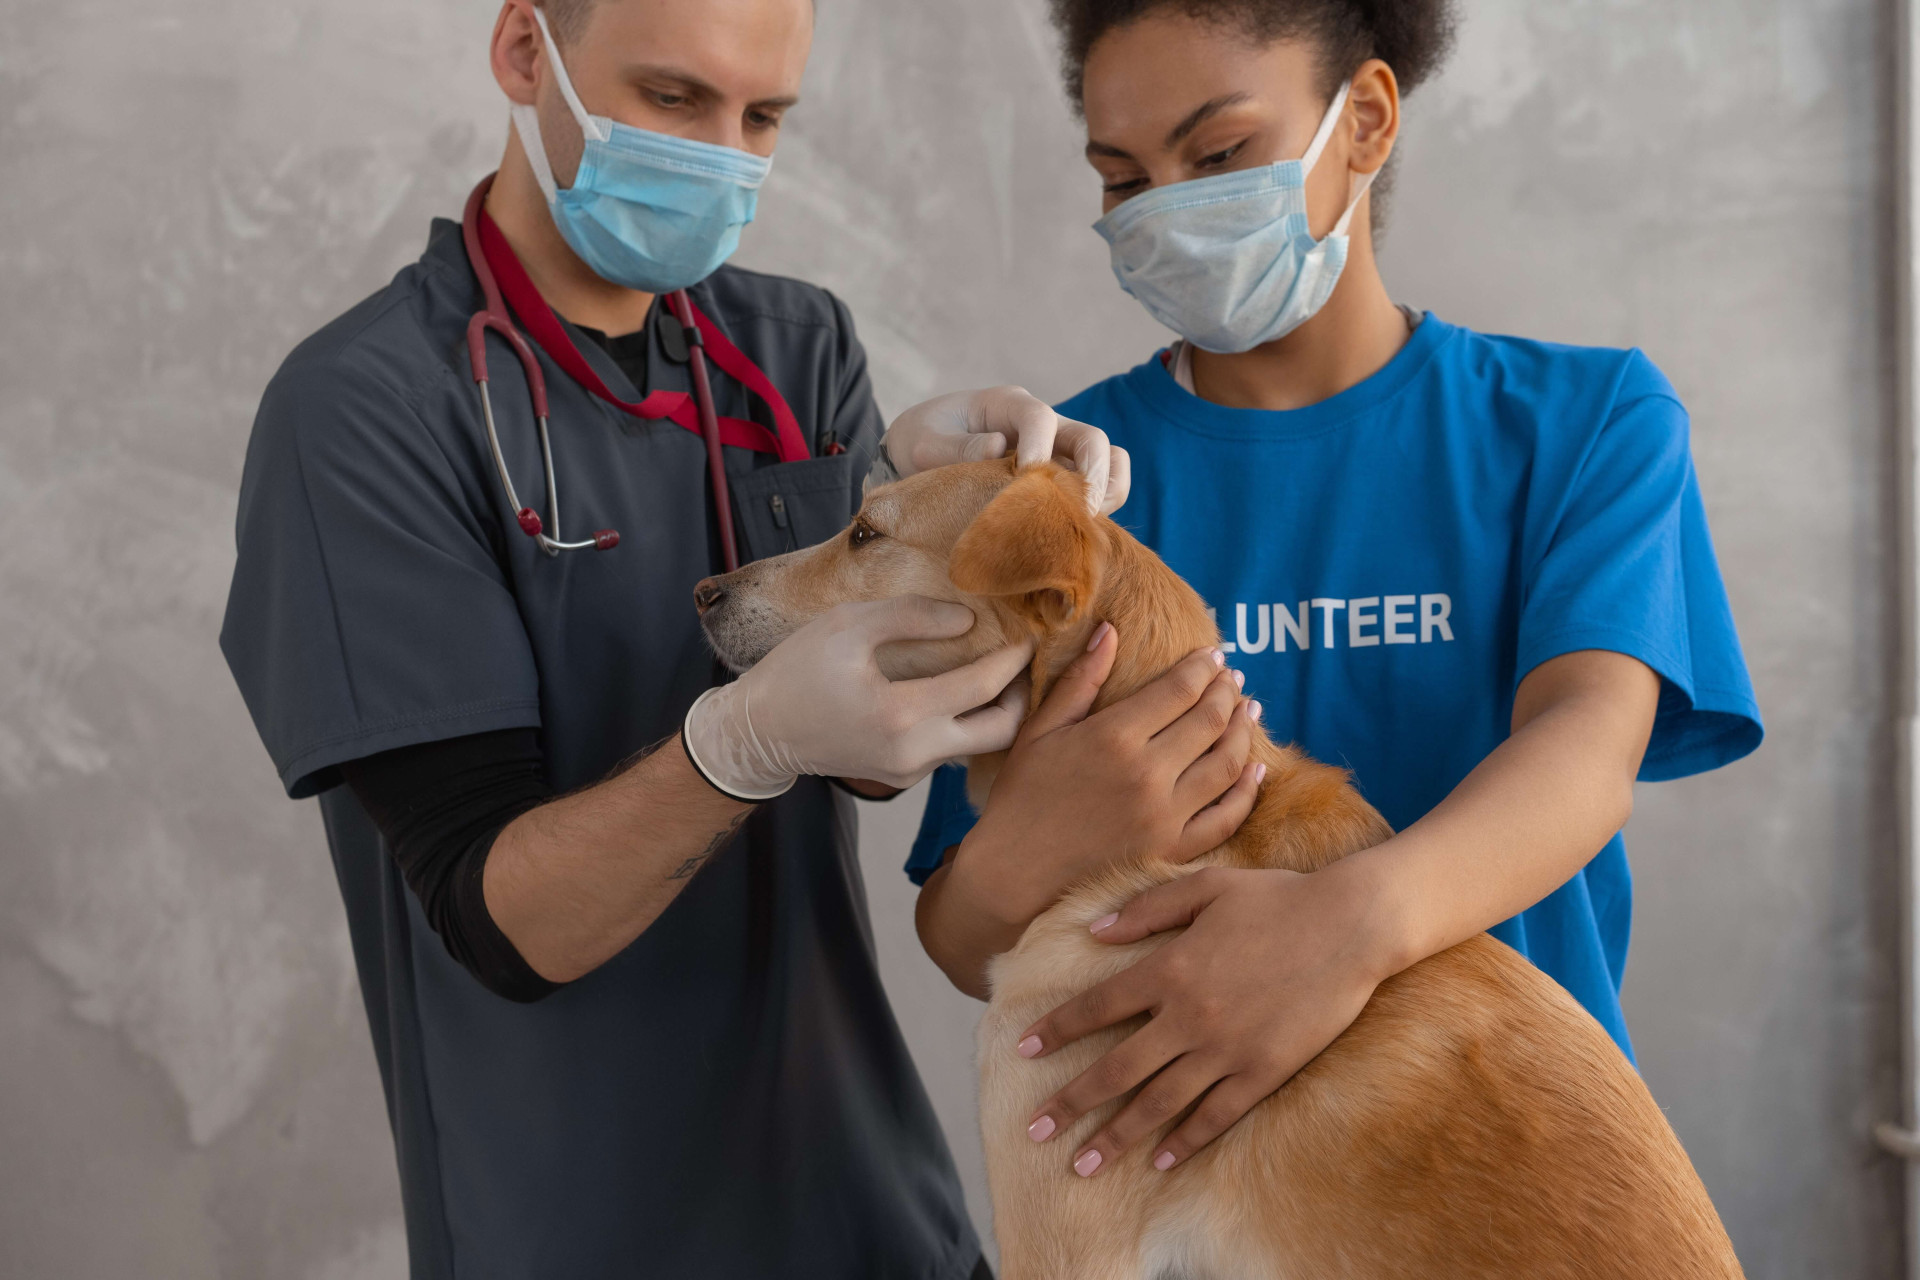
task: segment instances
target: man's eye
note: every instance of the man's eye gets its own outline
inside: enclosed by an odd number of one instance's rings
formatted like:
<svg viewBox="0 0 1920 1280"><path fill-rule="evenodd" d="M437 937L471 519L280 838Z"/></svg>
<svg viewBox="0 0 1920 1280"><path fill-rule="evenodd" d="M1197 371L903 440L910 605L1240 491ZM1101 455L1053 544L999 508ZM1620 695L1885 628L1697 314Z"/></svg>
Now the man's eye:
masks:
<svg viewBox="0 0 1920 1280"><path fill-rule="evenodd" d="M879 532L866 522L862 521L855 523L850 532L850 542L853 547L857 548L865 545L881 536Z"/></svg>
<svg viewBox="0 0 1920 1280"><path fill-rule="evenodd" d="M1137 191L1145 186L1148 181L1144 178L1134 178L1103 184L1103 191L1108 194L1129 194Z"/></svg>
<svg viewBox="0 0 1920 1280"><path fill-rule="evenodd" d="M664 108L672 109L685 105L688 100L684 95L660 92L656 92L654 96L658 105Z"/></svg>

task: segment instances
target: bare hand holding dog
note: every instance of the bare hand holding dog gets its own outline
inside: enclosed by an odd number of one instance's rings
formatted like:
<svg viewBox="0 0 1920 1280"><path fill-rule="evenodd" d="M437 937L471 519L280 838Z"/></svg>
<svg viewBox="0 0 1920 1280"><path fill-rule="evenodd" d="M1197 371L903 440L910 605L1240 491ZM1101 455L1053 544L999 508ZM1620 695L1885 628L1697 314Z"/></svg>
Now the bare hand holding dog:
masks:
<svg viewBox="0 0 1920 1280"><path fill-rule="evenodd" d="M1099 1029L1147 1013L1151 1019L1034 1111L1028 1134L1040 1142L1136 1087L1141 1091L1076 1151L1072 1167L1087 1177L1194 1108L1153 1153L1161 1170L1182 1163L1313 1060L1353 1022L1382 981L1536 903L1574 874L1631 813L1632 789L1658 706L1659 680L1638 660L1607 651L1579 651L1543 662L1520 683L1513 712L1512 735L1440 804L1399 836L1307 875L1280 869L1207 868L1150 890L1090 926L1102 944L1125 945L1176 928L1186 932L1124 972L1083 992L1027 1029L1018 1044L1022 1056L1049 1054Z"/></svg>
<svg viewBox="0 0 1920 1280"><path fill-rule="evenodd" d="M1064 672L1020 733L996 778L986 811L953 858L929 880L916 909L923 943L958 986L984 998L984 965L1012 943L1068 886L1107 865L1148 855L1184 863L1216 847L1236 830L1252 808L1263 767L1248 763L1257 705L1246 700L1218 650L1200 650L1133 695L1089 716L1119 646L1112 627L1102 627L1086 652Z"/></svg>
<svg viewBox="0 0 1920 1280"><path fill-rule="evenodd" d="M1397 970L1373 907L1377 896L1364 879L1370 864L1352 858L1315 874L1211 866L1148 891L1093 926L1101 941L1124 944L1179 927L1187 932L1111 980L1095 986L1049 1014L1019 1044L1025 1057L1059 1048L1103 1027L1146 1012L1150 1021L1036 1110L1028 1134L1041 1142L1106 1102L1146 1083L1137 1096L1075 1153L1073 1168L1087 1177L1191 1108L1192 1112L1155 1150L1155 1167L1168 1169L1217 1137L1331 1043L1358 1016L1377 985Z"/></svg>

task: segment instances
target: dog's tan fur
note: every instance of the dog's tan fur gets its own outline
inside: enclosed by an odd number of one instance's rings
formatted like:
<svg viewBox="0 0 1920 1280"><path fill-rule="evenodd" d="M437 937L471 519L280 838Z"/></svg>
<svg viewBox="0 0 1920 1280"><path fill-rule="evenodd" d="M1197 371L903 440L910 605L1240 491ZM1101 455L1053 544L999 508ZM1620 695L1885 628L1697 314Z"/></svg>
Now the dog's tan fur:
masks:
<svg viewBox="0 0 1920 1280"><path fill-rule="evenodd" d="M1096 943L1086 925L1150 887L1209 864L1313 871L1392 834L1343 773L1256 734L1253 756L1270 766L1252 815L1228 843L1185 868L1154 862L1118 865L1073 887L991 966L992 1001L980 1025L981 1116L1005 1280L1145 1280L1150 1277L1634 1277L1738 1277L1742 1272L1709 1199L1657 1105L1608 1036L1564 990L1509 948L1481 934L1382 983L1353 1026L1276 1093L1188 1162L1162 1174L1148 1164L1158 1147L1145 1142L1091 1180L1072 1174L1066 1157L1121 1105L1102 1107L1044 1146L1023 1133L1033 1109L1139 1025L1111 1028L1034 1062L1016 1056L1016 1036L1046 1011L1142 958L1172 934L1121 947ZM875 492L848 536L711 581L724 593L702 619L722 659L744 668L800 625L841 602L915 593L967 603L979 622L956 641L898 643L882 651L882 666L893 679L944 672L1022 636L1035 640L1034 702L1086 643L1097 619L1115 623L1121 650L1097 705L1123 698L1219 635L1197 594L1120 527L1087 514L1077 477L1050 465L1020 471L1001 461L940 468ZM970 792L983 801L1001 759L970 760Z"/></svg>

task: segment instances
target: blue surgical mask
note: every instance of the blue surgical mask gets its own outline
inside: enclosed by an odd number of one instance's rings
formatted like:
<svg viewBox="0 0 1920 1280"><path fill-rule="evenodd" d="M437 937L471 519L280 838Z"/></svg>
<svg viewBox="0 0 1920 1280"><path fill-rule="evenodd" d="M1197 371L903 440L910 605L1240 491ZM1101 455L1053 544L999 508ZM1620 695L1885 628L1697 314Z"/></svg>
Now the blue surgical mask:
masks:
<svg viewBox="0 0 1920 1280"><path fill-rule="evenodd" d="M558 230L575 253L601 278L627 288L653 293L669 292L699 283L726 261L737 248L741 230L754 218L758 192L772 161L739 150L640 129L588 114L573 88L541 8L534 8L558 86L586 138L583 154L571 187L558 190L540 132L537 110L516 104L512 118Z"/></svg>
<svg viewBox="0 0 1920 1280"><path fill-rule="evenodd" d="M1167 185L1124 201L1094 226L1110 246L1114 276L1156 319L1204 351L1240 353L1286 335L1315 315L1334 291L1347 259L1349 223L1374 174L1354 179L1345 212L1325 240L1313 240L1306 208L1305 181L1324 149L1348 97L1349 86L1342 85L1303 159Z"/></svg>

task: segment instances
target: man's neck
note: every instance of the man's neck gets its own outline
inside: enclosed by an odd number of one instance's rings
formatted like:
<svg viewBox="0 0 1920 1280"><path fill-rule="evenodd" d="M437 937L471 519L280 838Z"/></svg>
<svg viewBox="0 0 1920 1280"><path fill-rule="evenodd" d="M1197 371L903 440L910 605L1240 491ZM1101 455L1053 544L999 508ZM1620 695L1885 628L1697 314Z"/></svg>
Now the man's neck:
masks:
<svg viewBox="0 0 1920 1280"><path fill-rule="evenodd" d="M533 282L549 305L568 321L616 336L636 331L645 324L655 295L618 286L599 277L573 252L559 232L524 153L517 131L511 131L507 150L486 203L486 211L499 228Z"/></svg>
<svg viewBox="0 0 1920 1280"><path fill-rule="evenodd" d="M1318 403L1364 381L1385 366L1409 339L1406 317L1392 301L1379 274L1368 232L1358 228L1351 239L1349 260L1331 297L1318 313L1287 336L1240 354L1218 354L1196 349L1192 352L1194 389L1202 398L1227 407L1287 411ZM1367 217L1364 207L1357 212L1357 221Z"/></svg>

